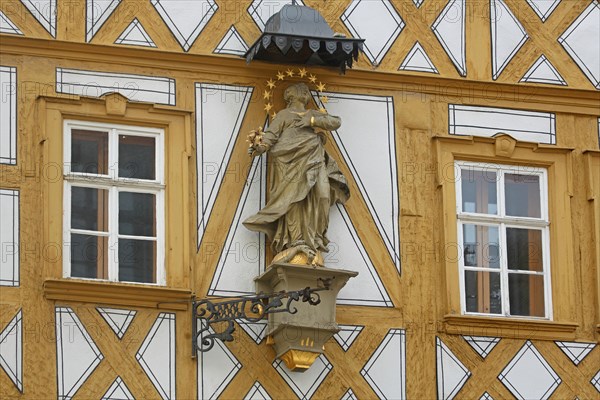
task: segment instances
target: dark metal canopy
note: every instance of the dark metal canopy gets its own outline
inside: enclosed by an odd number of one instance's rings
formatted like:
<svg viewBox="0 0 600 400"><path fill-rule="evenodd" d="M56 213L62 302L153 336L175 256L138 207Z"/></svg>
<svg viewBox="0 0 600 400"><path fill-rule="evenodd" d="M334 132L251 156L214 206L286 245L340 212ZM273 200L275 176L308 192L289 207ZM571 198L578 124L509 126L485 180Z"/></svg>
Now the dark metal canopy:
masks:
<svg viewBox="0 0 600 400"><path fill-rule="evenodd" d="M347 67L351 69L353 61L358 59L359 51L362 51L364 39L345 38L343 35L335 34L318 11L309 7L292 4L284 6L279 12L270 17L265 26L264 32L245 54L248 63L254 59L284 64L319 65L324 66L339 67L343 73Z"/></svg>

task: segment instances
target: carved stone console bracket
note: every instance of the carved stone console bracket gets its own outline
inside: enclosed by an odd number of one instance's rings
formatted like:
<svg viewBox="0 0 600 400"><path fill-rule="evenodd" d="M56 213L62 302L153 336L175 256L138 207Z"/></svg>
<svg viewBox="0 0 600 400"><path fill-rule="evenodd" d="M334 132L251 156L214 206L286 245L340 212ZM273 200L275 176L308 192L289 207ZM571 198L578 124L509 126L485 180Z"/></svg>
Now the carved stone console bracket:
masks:
<svg viewBox="0 0 600 400"><path fill-rule="evenodd" d="M281 263L275 263L270 266L265 273L255 278L257 293L296 291L305 287L320 288L328 286L329 290L319 291L320 303L314 306L306 303L296 303L298 312L293 314L286 313L268 314L267 343L272 344L276 353L276 357L284 361L289 370L304 371L309 368L319 355L324 352L324 345L339 329L336 320L336 302L338 294L350 278L357 276L357 272L345 270Z"/></svg>
<svg viewBox="0 0 600 400"><path fill-rule="evenodd" d="M242 320L253 322L257 322L263 319L266 315L274 313L297 313L296 303L301 302L316 307L320 302L320 296L317 292L329 290L329 283L324 281L322 286L315 288L306 287L300 290L292 291L280 291L276 293L265 294L261 292L254 296L245 296L222 299L204 299L192 302L192 358L196 358L197 352L206 352L212 349L216 340L225 342L234 340L235 322ZM216 330L218 324L222 329ZM224 329L222 324L226 324Z"/></svg>

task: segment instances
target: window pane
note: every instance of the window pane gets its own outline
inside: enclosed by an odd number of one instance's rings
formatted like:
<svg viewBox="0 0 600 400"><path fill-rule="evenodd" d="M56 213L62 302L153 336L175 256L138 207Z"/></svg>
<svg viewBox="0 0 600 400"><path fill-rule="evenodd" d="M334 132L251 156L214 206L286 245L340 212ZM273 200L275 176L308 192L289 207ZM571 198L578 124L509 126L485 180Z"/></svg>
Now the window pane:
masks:
<svg viewBox="0 0 600 400"><path fill-rule="evenodd" d="M155 268L156 262L156 242L143 240L119 239L119 281L150 283L156 283L156 278Z"/></svg>
<svg viewBox="0 0 600 400"><path fill-rule="evenodd" d="M119 135L119 177L156 180L155 169L155 139L152 137L146 137L126 135Z"/></svg>
<svg viewBox="0 0 600 400"><path fill-rule="evenodd" d="M84 173L108 175L108 133L97 131L73 129L71 132L71 171Z"/></svg>
<svg viewBox="0 0 600 400"><path fill-rule="evenodd" d="M540 193L539 175L512 174L505 174L505 187L506 209L506 215L512 216L541 218Z"/></svg>
<svg viewBox="0 0 600 400"><path fill-rule="evenodd" d="M535 275L514 273L509 273L509 289L510 315L545 317L544 302L544 285L543 276L539 275Z"/></svg>
<svg viewBox="0 0 600 400"><path fill-rule="evenodd" d="M494 226L488 226L469 224L463 224L464 265L468 267L493 268L500 268L499 244L499 235L498 227Z"/></svg>
<svg viewBox="0 0 600 400"><path fill-rule="evenodd" d="M543 270L542 230L537 230L517 228L506 228L507 244L507 250L508 268L511 270L522 270L542 272Z"/></svg>
<svg viewBox="0 0 600 400"><path fill-rule="evenodd" d="M108 190L73 186L71 189L71 227L74 229L82 229L86 230L108 232Z"/></svg>
<svg viewBox="0 0 600 400"><path fill-rule="evenodd" d="M465 303L467 312L473 312L493 314L502 314L501 303L500 273L493 272L473 271L465 271Z"/></svg>
<svg viewBox="0 0 600 400"><path fill-rule="evenodd" d="M71 258L71 277L108 279L108 259L107 255L108 249L108 238L104 237L88 235L72 234L70 246Z"/></svg>
<svg viewBox="0 0 600 400"><path fill-rule="evenodd" d="M497 176L495 171L484 171L469 169L461 169L461 176L462 198L462 211L465 212L491 214L497 214L497 192L496 188Z"/></svg>
<svg viewBox="0 0 600 400"><path fill-rule="evenodd" d="M119 234L126 235L145 236L156 237L155 222L155 195L146 193L123 192L119 192Z"/></svg>

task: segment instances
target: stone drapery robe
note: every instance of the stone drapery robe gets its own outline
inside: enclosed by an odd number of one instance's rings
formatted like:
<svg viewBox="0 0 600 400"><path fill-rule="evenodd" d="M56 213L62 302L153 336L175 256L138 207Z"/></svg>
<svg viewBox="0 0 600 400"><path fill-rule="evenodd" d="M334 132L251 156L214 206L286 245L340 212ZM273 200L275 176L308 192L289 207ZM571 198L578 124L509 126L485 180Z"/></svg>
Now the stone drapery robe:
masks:
<svg viewBox="0 0 600 400"><path fill-rule="evenodd" d="M315 251L327 251L328 240L326 234L329 222L330 206L337 202L345 204L350 194L346 180L335 162L324 149L325 137L323 132L316 132L314 128L333 130L340 127L341 123L339 118L313 110L299 113L286 108L278 113L270 125L265 131L262 141L267 147L270 155L269 186L269 198L265 207L242 223L250 230L264 232L272 242L273 250L278 253L286 249L300 245L306 245ZM313 127L305 125L305 121L314 116Z"/></svg>

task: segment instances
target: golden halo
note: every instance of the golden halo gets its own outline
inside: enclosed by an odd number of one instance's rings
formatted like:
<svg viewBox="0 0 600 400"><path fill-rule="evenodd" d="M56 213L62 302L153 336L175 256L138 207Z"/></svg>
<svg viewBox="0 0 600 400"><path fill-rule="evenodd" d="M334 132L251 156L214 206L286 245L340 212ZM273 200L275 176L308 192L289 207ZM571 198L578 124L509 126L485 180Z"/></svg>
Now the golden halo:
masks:
<svg viewBox="0 0 600 400"><path fill-rule="evenodd" d="M309 72L305 67L295 69L289 68L285 71L278 71L276 75L271 77L266 82L266 87L262 94L264 102L264 109L271 118L271 120L275 118L276 114L275 112L270 113L273 107L273 94L278 85L279 81L284 82L290 78L304 78L309 86L312 85L312 89L317 92L318 100L322 106L319 110L323 113L326 113L325 105L329 100L327 96L323 96L322 93L326 91L326 84L319 80L315 74Z"/></svg>

